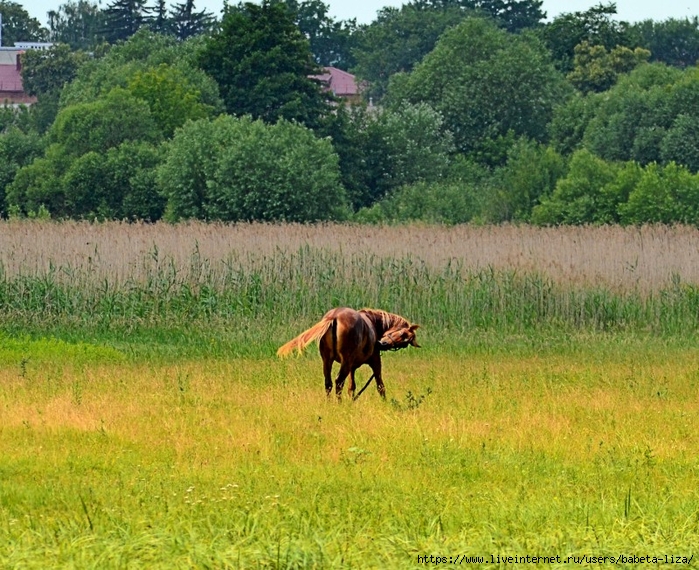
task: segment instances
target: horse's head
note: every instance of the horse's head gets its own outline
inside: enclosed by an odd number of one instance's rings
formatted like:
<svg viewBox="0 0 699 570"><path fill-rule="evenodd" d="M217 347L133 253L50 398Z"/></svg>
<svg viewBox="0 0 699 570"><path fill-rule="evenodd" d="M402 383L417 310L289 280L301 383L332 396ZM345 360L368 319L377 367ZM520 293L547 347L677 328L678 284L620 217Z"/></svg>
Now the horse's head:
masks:
<svg viewBox="0 0 699 570"><path fill-rule="evenodd" d="M416 335L415 331L419 328L419 325L411 325L407 327L388 330L378 342L379 350L397 350L411 345L420 349L420 345L416 342Z"/></svg>

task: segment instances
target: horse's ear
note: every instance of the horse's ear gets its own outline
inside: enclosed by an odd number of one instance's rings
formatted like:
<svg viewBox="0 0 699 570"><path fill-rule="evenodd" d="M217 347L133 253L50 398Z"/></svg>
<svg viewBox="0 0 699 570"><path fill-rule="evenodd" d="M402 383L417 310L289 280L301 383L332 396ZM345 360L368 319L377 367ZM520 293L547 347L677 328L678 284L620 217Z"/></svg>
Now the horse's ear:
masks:
<svg viewBox="0 0 699 570"><path fill-rule="evenodd" d="M421 327L417 324L412 324L409 329L410 331L414 331Z"/></svg>

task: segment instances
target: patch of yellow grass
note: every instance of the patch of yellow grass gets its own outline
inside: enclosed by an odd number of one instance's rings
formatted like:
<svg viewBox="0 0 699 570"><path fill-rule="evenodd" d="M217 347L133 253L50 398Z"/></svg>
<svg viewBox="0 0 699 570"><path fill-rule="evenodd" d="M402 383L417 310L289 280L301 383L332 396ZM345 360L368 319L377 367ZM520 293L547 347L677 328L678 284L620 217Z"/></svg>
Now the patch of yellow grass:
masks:
<svg viewBox="0 0 699 570"><path fill-rule="evenodd" d="M97 366L86 372L66 369L60 378L43 379L41 369L33 370L30 378L20 378L15 371L0 371L4 428L26 426L39 431L101 431L139 446L171 448L179 458L193 452L214 452L222 462L240 455L297 462L340 459L341 451L354 446L382 449L381 456L391 461L419 441L442 441L475 449L484 444L516 450L536 450L576 461L595 458L601 446L625 448L648 445L657 457L670 459L677 453L699 453L699 404L693 385L696 362L654 362L631 370L624 364L574 362L567 358L496 359L492 357L438 359L392 358L384 365L389 397L397 400L397 405L381 402L372 385L357 403L326 401L319 359L310 357L288 362L268 361L200 362L170 366L117 365ZM415 410L408 410L407 391L426 398Z"/></svg>
<svg viewBox="0 0 699 570"><path fill-rule="evenodd" d="M278 547L301 566L414 567L417 553L514 554L611 552L623 548L632 553L651 544L660 549L689 549L696 535L694 464L699 453L699 403L696 393L696 357L688 351L665 355L595 358L591 351L581 356L507 357L500 355L440 356L417 352L386 356L384 367L389 401L383 403L372 387L356 403L326 401L319 358L182 362L175 365L112 364L58 370L36 363L21 377L16 370L0 369L0 469L12 473L0 513L0 538L0 562L35 561L57 565L104 563L103 552L114 552L110 559L163 567L211 564L222 567L276 564ZM64 546L58 551L45 550L56 535Z"/></svg>

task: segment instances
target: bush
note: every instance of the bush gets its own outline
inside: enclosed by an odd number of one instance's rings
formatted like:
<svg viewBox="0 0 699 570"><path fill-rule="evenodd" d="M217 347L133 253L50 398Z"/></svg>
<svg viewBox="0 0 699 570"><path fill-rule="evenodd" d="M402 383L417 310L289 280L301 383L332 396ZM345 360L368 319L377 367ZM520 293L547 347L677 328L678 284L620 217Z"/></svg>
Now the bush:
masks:
<svg viewBox="0 0 699 570"><path fill-rule="evenodd" d="M422 221L428 223L456 224L469 222L477 216L479 212L475 196L476 192L474 186L455 182L448 182L432 183L420 182L415 184L402 187L380 202L369 208L360 209L355 216L355 221L367 223L400 222Z"/></svg>
<svg viewBox="0 0 699 570"><path fill-rule="evenodd" d="M593 155L588 150L582 150L575 153L571 159L567 176L559 180L550 198L541 200L541 204L533 208L531 219L533 223L542 225L559 224L613 223L618 219L617 206L624 199L618 195L619 188L615 185L620 167L616 164L607 162Z"/></svg>
<svg viewBox="0 0 699 570"><path fill-rule="evenodd" d="M452 134L444 128L442 116L425 103L414 105L406 104L394 110L369 111L361 108L341 109L330 119L327 131L332 138L334 147L339 156L342 179L354 209L370 206L401 186L421 181L438 181L446 175L454 148Z"/></svg>
<svg viewBox="0 0 699 570"><path fill-rule="evenodd" d="M267 125L259 120L222 116L213 121L205 120L190 122L177 132L166 150L164 162L158 170L158 181L162 192L167 198L166 218L171 221L190 218L227 221L285 221L302 222L345 218L348 212L344 191L339 181L338 158L328 140L316 138L310 130L302 126L283 120L274 125Z"/></svg>
<svg viewBox="0 0 699 570"><path fill-rule="evenodd" d="M533 208L539 204L540 200L551 195L559 179L565 175L567 167L565 159L551 147L539 144L522 138L509 151L506 166L497 171L495 185L497 189L489 218L493 221L529 221Z"/></svg>
<svg viewBox="0 0 699 570"><path fill-rule="evenodd" d="M679 223L699 225L699 175L690 173L687 169L674 163L670 163L664 167L654 163L647 166L636 186L630 195L627 203L620 206L621 222L629 224L660 223Z"/></svg>
<svg viewBox="0 0 699 570"><path fill-rule="evenodd" d="M33 133L26 134L18 128L13 126L0 135L0 216L6 214L5 202L6 188L14 179L19 168L29 164L43 152L43 145L39 136Z"/></svg>

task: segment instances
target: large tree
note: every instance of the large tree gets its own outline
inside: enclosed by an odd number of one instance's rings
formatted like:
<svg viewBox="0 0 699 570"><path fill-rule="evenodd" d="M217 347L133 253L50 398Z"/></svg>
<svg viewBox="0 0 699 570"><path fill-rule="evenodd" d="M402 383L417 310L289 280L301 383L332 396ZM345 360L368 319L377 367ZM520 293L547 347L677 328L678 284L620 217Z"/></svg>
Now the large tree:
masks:
<svg viewBox="0 0 699 570"><path fill-rule="evenodd" d="M183 2L172 6L170 18L172 31L178 39L185 40L191 37L209 32L213 27L215 23L215 19L212 13L206 10L196 10L194 0L186 0Z"/></svg>
<svg viewBox="0 0 699 570"><path fill-rule="evenodd" d="M32 111L36 127L42 132L49 128L57 114L60 94L64 86L74 79L80 66L87 60L87 55L81 51L72 51L67 44L58 43L45 50L27 50L22 57L22 68L21 73L25 90L30 94L38 97L38 102L33 106Z"/></svg>
<svg viewBox="0 0 699 570"><path fill-rule="evenodd" d="M111 93L95 101L70 106L61 110L47 135L49 145L44 156L19 169L13 182L7 188L7 204L24 213L37 212L42 205L53 215L60 217L152 217L147 207L137 206L135 211L126 210L121 206L125 197L134 193L139 197L133 199L136 204L147 202L157 205L158 200L153 177L148 184L148 171L154 170L159 156L155 148L162 136L146 102L138 99L123 89L114 89Z"/></svg>
<svg viewBox="0 0 699 570"><path fill-rule="evenodd" d="M468 17L477 15L490 19L500 27L512 32L538 26L546 15L541 10L542 1L538 0L414 0L398 8L388 7L381 10L376 20L357 32L355 50L356 64L353 71L369 83L368 95L378 99L384 95L391 75L400 72L408 72L431 51L442 34Z"/></svg>
<svg viewBox="0 0 699 570"><path fill-rule="evenodd" d="M464 11L460 6L439 7L424 6L419 3L411 3L398 8L388 7L381 10L376 20L358 32L356 41L357 46L354 52L356 63L352 71L368 83L366 94L376 100L381 99L385 94L391 76L399 72L409 72L433 49L440 36L448 29L456 25L473 12Z"/></svg>
<svg viewBox="0 0 699 570"><path fill-rule="evenodd" d="M415 0L416 5L458 6L468 10L475 10L495 20L498 25L511 32L518 32L524 29L537 27L546 18L546 13L542 11L543 0Z"/></svg>
<svg viewBox="0 0 699 570"><path fill-rule="evenodd" d="M538 32L551 52L558 68L567 73L572 71L574 66L575 49L580 43L585 42L592 46L602 46L609 51L617 46L634 47L628 24L624 22L618 22L614 18L617 12L615 3L610 3L606 5L600 4L585 11L560 14Z"/></svg>
<svg viewBox="0 0 699 570"><path fill-rule="evenodd" d="M464 153L476 153L490 147L498 138L523 135L536 140L543 140L546 136L546 127L552 116L553 108L565 98L566 89L563 77L556 71L544 46L530 34L511 34L482 19L468 19L444 34L433 51L409 74L399 74L394 77L389 87L388 99L392 105L401 105L403 101L415 103L425 101L442 114L447 128L453 133L457 148Z"/></svg>
<svg viewBox="0 0 699 570"><path fill-rule="evenodd" d="M329 141L315 136L309 129L282 119L272 126L248 117L237 118L223 115L214 120L191 121L178 131L167 147L165 161L158 170L158 178L163 193L168 199L166 217L172 221L191 218L228 221L284 221L303 222L343 218L347 213L344 190L339 180L338 160Z"/></svg>
<svg viewBox="0 0 699 570"><path fill-rule="evenodd" d="M693 18L677 19L670 19L660 22L648 20L635 24L631 27L631 31L638 45L648 49L651 53L651 60L682 68L695 65L699 60L699 17L695 16Z"/></svg>
<svg viewBox="0 0 699 570"><path fill-rule="evenodd" d="M89 0L69 1L59 6L57 10L53 10L48 13L49 25L49 37L52 42L64 43L69 45L72 49L92 49L104 40L103 33L105 27L104 14L100 9L98 4Z"/></svg>
<svg viewBox="0 0 699 570"><path fill-rule="evenodd" d="M246 3L226 10L221 25L221 29L209 38L200 54L200 66L217 81L228 112L236 116L248 115L272 123L282 118L298 121L312 127L317 125L320 118L328 112L327 98L318 83L309 77L319 71L312 58L307 39L303 37L295 23L293 13L283 4L264 0L261 5Z"/></svg>
<svg viewBox="0 0 699 570"><path fill-rule="evenodd" d="M354 65L355 59L352 51L354 47L357 28L356 20L338 21L329 16L329 6L320 0L284 0L284 2L295 15L295 20L302 34L309 40L310 48L316 63L323 66L333 66L346 70Z"/></svg>
<svg viewBox="0 0 699 570"><path fill-rule="evenodd" d="M137 32L146 22L146 14L145 9L147 0L114 0L106 6L105 12L105 27L104 32L107 40L111 43L126 40Z"/></svg>
<svg viewBox="0 0 699 570"><path fill-rule="evenodd" d="M591 46L586 40L575 47L574 69L566 76L581 92L602 92L610 88L617 80L620 75L629 72L639 65L646 62L650 56L650 52L642 48L631 49L623 46L617 46L609 51L602 45Z"/></svg>
<svg viewBox="0 0 699 570"><path fill-rule="evenodd" d="M13 46L15 42L26 41L43 41L47 39L48 32L37 19L31 17L25 9L18 3L7 0L0 0L0 13L2 16L2 46Z"/></svg>
<svg viewBox="0 0 699 570"><path fill-rule="evenodd" d="M611 89L600 95L595 114L585 129L583 141L587 148L606 160L633 160L643 164L674 161L695 170L699 168L696 111L699 107L699 68L695 67L682 70L657 63L642 65L623 78Z"/></svg>
<svg viewBox="0 0 699 570"><path fill-rule="evenodd" d="M171 125L192 117L188 112L182 113L181 105L187 105L194 114L198 113L197 107L201 104L212 110L212 114L223 112L223 104L218 94L218 88L215 81L195 65L197 41L178 42L174 37L154 33L143 28L124 43L112 47L104 57L89 61L78 70L77 77L61 92L61 103L63 107L79 103L88 103L108 93L116 87L128 89L149 102L149 106L154 109L153 102L161 108L161 117L172 116L161 123ZM168 104L179 102L176 106L168 109ZM159 92L163 94L163 99L154 95ZM195 100L190 99L195 93L199 93ZM184 93L187 97L180 101ZM145 91L149 96L142 96ZM135 91L135 84L139 85Z"/></svg>
<svg viewBox="0 0 699 570"><path fill-rule="evenodd" d="M58 43L45 50L29 50L23 54L21 71L24 88L29 94L39 96L51 94L58 95L61 89L74 78L80 65L86 61L87 57L84 53L72 51L67 44Z"/></svg>

